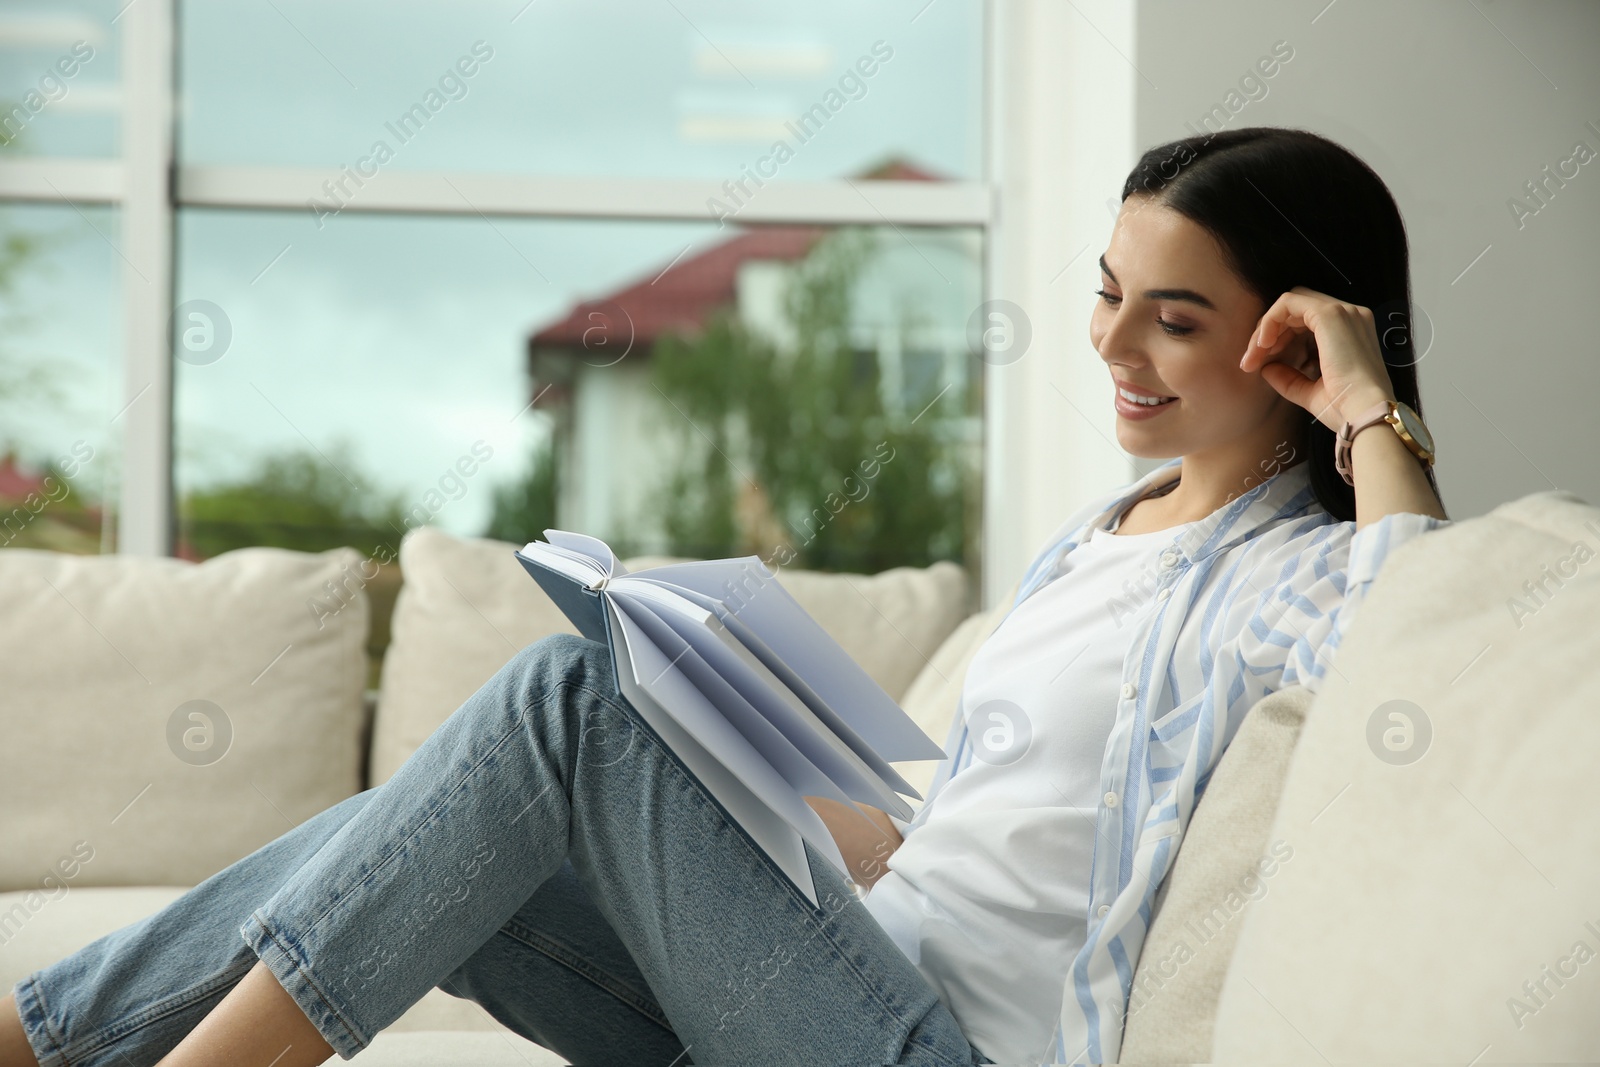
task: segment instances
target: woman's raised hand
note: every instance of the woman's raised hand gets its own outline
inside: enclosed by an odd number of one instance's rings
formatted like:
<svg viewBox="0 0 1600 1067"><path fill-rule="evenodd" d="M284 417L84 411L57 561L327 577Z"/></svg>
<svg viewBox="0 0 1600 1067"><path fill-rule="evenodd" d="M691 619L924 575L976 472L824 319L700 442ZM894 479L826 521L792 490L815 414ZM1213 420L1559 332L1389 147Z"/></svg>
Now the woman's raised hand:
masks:
<svg viewBox="0 0 1600 1067"><path fill-rule="evenodd" d="M1393 388L1378 340L1372 311L1364 306L1344 302L1302 285L1280 295L1260 319L1239 365L1246 371L1255 370L1285 398L1313 413L1326 426L1337 431L1346 419L1351 419L1383 399L1394 399ZM1307 334L1308 359L1300 360L1300 368L1277 359L1299 334Z"/></svg>

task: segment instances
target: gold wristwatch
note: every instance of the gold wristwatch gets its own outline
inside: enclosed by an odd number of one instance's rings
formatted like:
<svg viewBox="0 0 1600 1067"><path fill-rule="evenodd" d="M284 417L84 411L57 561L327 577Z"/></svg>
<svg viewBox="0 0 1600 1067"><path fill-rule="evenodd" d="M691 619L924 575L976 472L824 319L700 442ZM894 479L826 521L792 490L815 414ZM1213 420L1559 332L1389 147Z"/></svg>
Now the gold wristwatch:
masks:
<svg viewBox="0 0 1600 1067"><path fill-rule="evenodd" d="M1419 415L1410 406L1396 400L1384 400L1365 411L1354 420L1346 420L1337 434L1335 454L1336 468L1347 484L1354 485L1351 463L1352 439L1361 431L1380 422L1387 422L1410 450L1428 469L1435 460L1434 439Z"/></svg>

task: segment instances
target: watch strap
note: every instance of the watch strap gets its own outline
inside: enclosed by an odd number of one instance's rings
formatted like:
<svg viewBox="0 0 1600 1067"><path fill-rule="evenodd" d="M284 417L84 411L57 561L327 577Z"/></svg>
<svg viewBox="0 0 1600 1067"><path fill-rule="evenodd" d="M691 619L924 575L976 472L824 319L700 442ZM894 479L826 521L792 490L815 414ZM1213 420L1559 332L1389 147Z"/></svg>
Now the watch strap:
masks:
<svg viewBox="0 0 1600 1067"><path fill-rule="evenodd" d="M1354 419L1346 420L1337 433L1335 452L1335 464L1338 472L1348 485L1354 485L1351 457L1353 440L1356 434L1380 422L1390 422L1395 402L1391 400L1383 400L1362 412Z"/></svg>

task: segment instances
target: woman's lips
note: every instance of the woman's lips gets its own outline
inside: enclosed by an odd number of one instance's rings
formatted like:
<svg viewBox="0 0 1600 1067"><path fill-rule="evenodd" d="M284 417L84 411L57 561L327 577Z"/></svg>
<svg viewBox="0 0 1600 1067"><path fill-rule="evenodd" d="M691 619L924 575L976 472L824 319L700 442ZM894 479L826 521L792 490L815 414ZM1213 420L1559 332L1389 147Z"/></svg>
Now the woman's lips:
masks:
<svg viewBox="0 0 1600 1067"><path fill-rule="evenodd" d="M1118 384L1114 392L1114 406L1118 415L1129 420L1138 420L1156 417L1179 402L1176 397L1156 405L1144 404L1130 400L1123 396L1121 391L1124 387ZM1130 389L1131 392L1140 392Z"/></svg>

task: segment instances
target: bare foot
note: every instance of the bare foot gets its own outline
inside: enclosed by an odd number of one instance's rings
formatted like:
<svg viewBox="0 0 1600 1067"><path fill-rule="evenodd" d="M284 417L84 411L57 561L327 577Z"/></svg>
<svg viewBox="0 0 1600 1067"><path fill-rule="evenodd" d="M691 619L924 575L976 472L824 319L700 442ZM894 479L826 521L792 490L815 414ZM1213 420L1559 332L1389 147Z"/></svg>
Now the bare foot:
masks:
<svg viewBox="0 0 1600 1067"><path fill-rule="evenodd" d="M160 1063L157 1067L214 1067L219 1064L241 1067L314 1067L330 1059L335 1053L266 966L258 962L222 1001Z"/></svg>
<svg viewBox="0 0 1600 1067"><path fill-rule="evenodd" d="M8 994L0 1003L0 1067L38 1067L37 1060L26 1037L13 995Z"/></svg>

